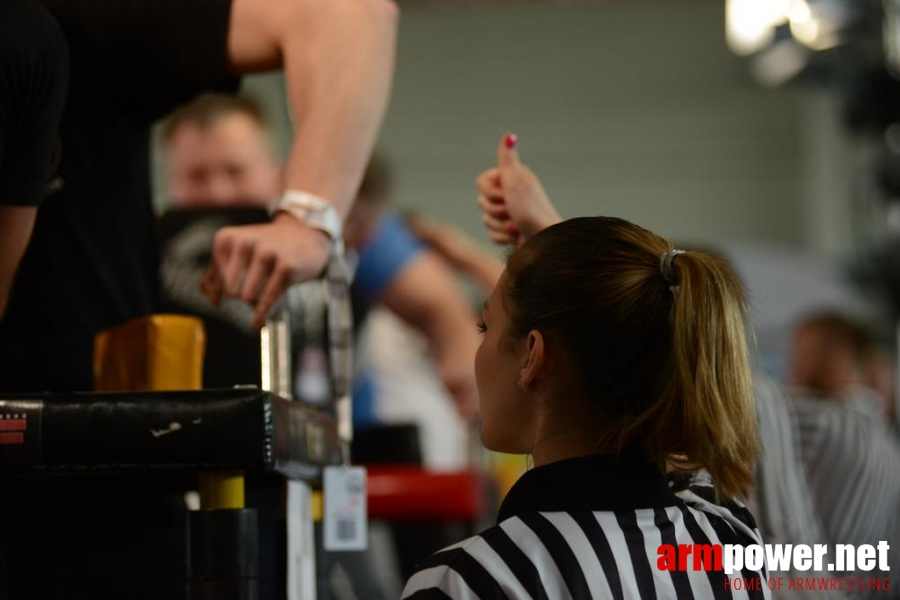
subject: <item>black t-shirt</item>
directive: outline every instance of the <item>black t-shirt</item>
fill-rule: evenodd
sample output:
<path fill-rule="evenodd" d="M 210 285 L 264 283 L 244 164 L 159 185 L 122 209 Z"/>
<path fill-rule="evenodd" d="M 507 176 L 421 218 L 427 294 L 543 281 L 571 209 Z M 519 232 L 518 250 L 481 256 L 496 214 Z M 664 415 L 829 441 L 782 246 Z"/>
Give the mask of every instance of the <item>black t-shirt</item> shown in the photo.
<path fill-rule="evenodd" d="M 231 0 L 40 0 L 61 26 L 69 47 L 71 76 L 68 99 L 60 128 L 62 155 L 59 171 L 63 189 L 44 200 L 4 320 L 0 325 L 0 391 L 84 390 L 92 387 L 91 359 L 95 333 L 157 310 L 159 301 L 158 262 L 153 225 L 149 170 L 149 133 L 153 121 L 205 90 L 235 91 L 238 80 L 229 72 L 226 47 Z"/>
<path fill-rule="evenodd" d="M 162 262 L 163 311 L 202 317 L 206 334 L 206 350 L 204 354 L 203 388 L 222 388 L 250 384 L 261 385 L 260 335 L 250 327 L 253 311 L 248 305 L 237 300 L 224 300 L 218 308 L 212 306 L 199 290 L 199 284 L 210 262 L 215 234 L 222 227 L 265 223 L 270 221 L 269 212 L 262 208 L 242 207 L 232 208 L 176 209 L 163 214 L 157 222 Z"/>
<path fill-rule="evenodd" d="M 0 4 L 0 206 L 34 206 L 38 204 L 48 183 L 51 169 L 54 144 L 64 103 L 68 79 L 68 55 L 65 40 L 57 23 L 36 0 L 3 0 Z"/>

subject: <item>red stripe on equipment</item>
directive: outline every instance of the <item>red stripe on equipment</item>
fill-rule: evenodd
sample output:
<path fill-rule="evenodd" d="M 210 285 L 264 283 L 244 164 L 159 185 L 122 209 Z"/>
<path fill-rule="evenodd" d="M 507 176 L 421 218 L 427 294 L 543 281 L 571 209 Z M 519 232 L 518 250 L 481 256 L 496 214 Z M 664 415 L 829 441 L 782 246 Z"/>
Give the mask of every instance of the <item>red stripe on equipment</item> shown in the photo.
<path fill-rule="evenodd" d="M 483 508 L 484 484 L 480 477 L 472 472 L 445 473 L 435 474 L 426 472 L 420 468 L 371 466 L 368 469 L 368 511 L 370 517 L 392 520 L 427 519 L 446 521 L 458 519 L 471 521 L 479 517 Z"/>

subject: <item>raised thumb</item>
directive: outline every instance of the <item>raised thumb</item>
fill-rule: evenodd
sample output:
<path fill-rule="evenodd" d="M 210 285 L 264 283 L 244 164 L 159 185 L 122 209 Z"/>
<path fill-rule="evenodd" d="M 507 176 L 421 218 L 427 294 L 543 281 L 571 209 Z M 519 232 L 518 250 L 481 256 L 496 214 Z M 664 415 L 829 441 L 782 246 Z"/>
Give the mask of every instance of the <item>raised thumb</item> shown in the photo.
<path fill-rule="evenodd" d="M 497 154 L 498 167 L 502 170 L 506 170 L 519 165 L 519 157 L 516 149 L 517 141 L 517 136 L 513 133 L 507 133 L 501 139 L 498 147 Z"/>

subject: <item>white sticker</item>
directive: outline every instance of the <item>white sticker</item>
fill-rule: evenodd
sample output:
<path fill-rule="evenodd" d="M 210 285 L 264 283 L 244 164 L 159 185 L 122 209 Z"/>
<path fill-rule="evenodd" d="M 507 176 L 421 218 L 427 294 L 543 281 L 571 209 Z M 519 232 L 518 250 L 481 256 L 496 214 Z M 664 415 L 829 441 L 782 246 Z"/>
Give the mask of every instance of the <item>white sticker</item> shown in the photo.
<path fill-rule="evenodd" d="M 328 466 L 324 470 L 324 548 L 328 551 L 361 551 L 367 548 L 367 521 L 366 470 L 361 467 Z"/>

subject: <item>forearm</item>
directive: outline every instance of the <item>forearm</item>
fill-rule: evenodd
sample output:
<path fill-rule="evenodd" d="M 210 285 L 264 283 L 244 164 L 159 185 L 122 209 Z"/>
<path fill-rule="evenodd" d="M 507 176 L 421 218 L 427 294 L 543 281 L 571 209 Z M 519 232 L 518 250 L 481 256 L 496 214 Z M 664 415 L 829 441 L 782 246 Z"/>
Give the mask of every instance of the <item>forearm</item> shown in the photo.
<path fill-rule="evenodd" d="M 453 226 L 421 217 L 412 217 L 409 221 L 412 230 L 455 270 L 463 273 L 474 280 L 486 294 L 490 294 L 502 274 L 503 264 L 496 254 L 483 246 Z"/>
<path fill-rule="evenodd" d="M 446 264 L 432 252 L 424 252 L 410 263 L 394 280 L 381 297 L 381 303 L 425 335 L 438 362 L 443 365 L 451 361 L 461 353 L 472 352 L 472 359 L 478 343 L 478 338 L 474 312 L 470 308 L 469 303 Z"/>
<path fill-rule="evenodd" d="M 474 377 L 474 365 L 475 357 L 480 341 L 474 321 L 474 316 L 467 306 L 461 306 L 455 310 L 435 311 L 426 316 L 422 329 L 429 341 L 431 351 L 441 380 L 446 389 L 454 398 L 461 413 L 467 420 L 478 413 L 476 384 Z"/>
<path fill-rule="evenodd" d="M 479 339 L 473 314 L 458 311 L 454 314 L 447 314 L 435 315 L 432 323 L 426 325 L 425 330 L 437 363 L 442 367 L 441 371 L 454 370 L 451 367 L 461 363 L 468 364 L 474 362 L 474 355 L 479 343 Z"/>
<path fill-rule="evenodd" d="M 474 419 L 478 413 L 477 398 L 477 388 L 474 375 L 474 358 L 479 342 L 473 311 L 446 264 L 431 253 L 425 252 L 413 260 L 395 279 L 382 296 L 382 302 L 395 313 L 423 333 L 429 341 L 443 384 L 454 400 L 461 415 L 468 420 Z"/>
<path fill-rule="evenodd" d="M 528 237 L 535 235 L 544 229 L 561 222 L 564 220 L 544 190 L 540 182 L 535 176 L 536 195 L 538 194 L 544 198 L 544 202 L 537 201 L 533 203 L 532 208 L 526 227 Z"/>
<path fill-rule="evenodd" d="M 393 68 L 398 9 L 388 0 L 232 0 L 226 52 L 233 72 L 240 74 L 282 67 L 287 80 L 291 107 L 298 124 L 284 179 L 286 189 L 313 194 L 332 204 L 342 219 L 347 216 L 387 106 Z M 311 214 L 321 218 L 317 223 L 334 236 L 336 219 L 313 198 L 294 195 L 285 214 L 265 225 L 224 228 L 217 233 L 211 263 L 200 287 L 215 305 L 224 296 L 239 297 L 255 307 L 253 322 L 256 327 L 263 323 L 270 309 L 289 285 L 320 276 L 328 262 L 330 243 L 310 221 Z"/>
<path fill-rule="evenodd" d="M 474 280 L 487 295 L 493 290 L 503 271 L 503 264 L 499 258 L 480 246 L 473 244 L 459 249 L 453 259 L 455 267 L 465 273 Z"/>
<path fill-rule="evenodd" d="M 12 288 L 12 284 L 14 280 L 14 276 L 4 276 L 0 276 L 0 320 L 2 320 L 5 314 Z"/>
<path fill-rule="evenodd" d="M 5 313 L 17 270 L 22 257 L 27 247 L 35 221 L 37 209 L 33 207 L 23 206 L 5 206 L 0 208 L 0 320 Z"/>
<path fill-rule="evenodd" d="M 393 72 L 398 10 L 391 0 L 233 0 L 228 43 L 229 60 L 237 73 L 264 71 L 282 66 L 286 79 L 290 104 L 297 126 L 285 175 L 285 187 L 310 192 L 331 201 L 342 216 L 346 216 L 372 149 L 387 106 Z"/>
<path fill-rule="evenodd" d="M 397 21 L 396 7 L 387 0 L 316 0 L 314 10 L 308 11 L 310 21 L 302 34 L 288 30 L 283 46 L 285 75 L 297 128 L 285 174 L 286 189 L 300 189 L 316 194 L 333 202 L 339 213 L 345 217 L 351 206 L 387 107 L 393 70 Z"/>

